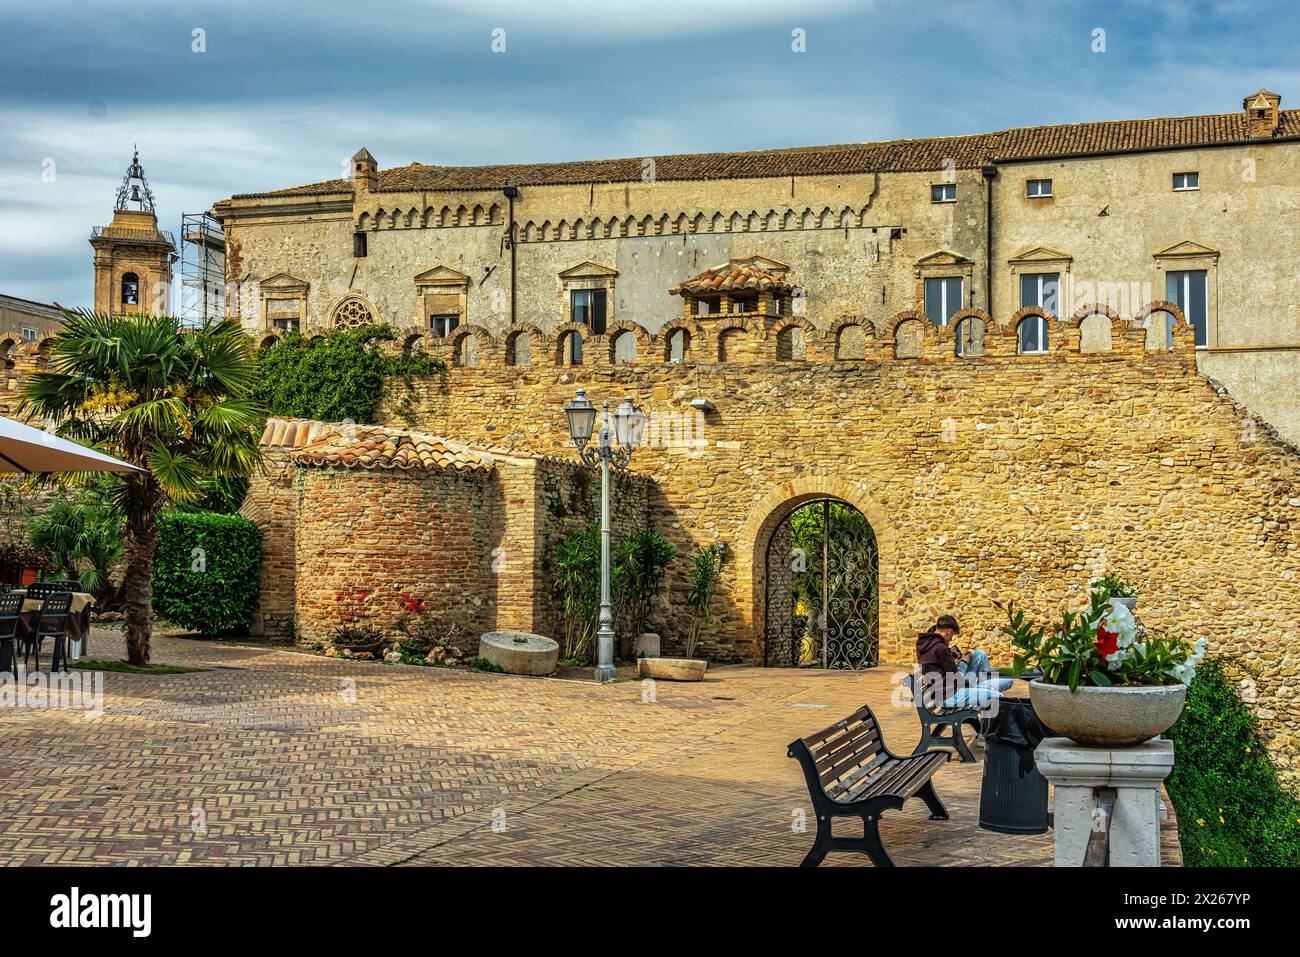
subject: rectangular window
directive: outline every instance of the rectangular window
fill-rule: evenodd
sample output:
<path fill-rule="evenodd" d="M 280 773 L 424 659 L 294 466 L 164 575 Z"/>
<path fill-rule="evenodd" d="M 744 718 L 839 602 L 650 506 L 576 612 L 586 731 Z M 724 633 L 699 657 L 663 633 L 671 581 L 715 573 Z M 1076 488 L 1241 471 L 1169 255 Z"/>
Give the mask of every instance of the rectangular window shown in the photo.
<path fill-rule="evenodd" d="M 1045 274 L 1027 274 L 1021 276 L 1021 307 L 1037 306 L 1055 318 L 1059 315 L 1059 273 Z M 1038 316 L 1027 316 L 1018 327 L 1019 350 L 1023 355 L 1048 352 L 1048 329 L 1046 320 Z"/>
<path fill-rule="evenodd" d="M 606 327 L 606 290 L 602 289 L 571 290 L 571 317 L 573 322 L 585 324 L 595 334 L 604 334 Z"/>
<path fill-rule="evenodd" d="M 943 278 L 927 278 L 924 283 L 925 311 L 928 317 L 937 325 L 947 325 L 952 316 L 963 307 L 963 280 L 959 277 L 945 277 Z"/>
<path fill-rule="evenodd" d="M 447 336 L 459 326 L 459 314 L 439 314 L 437 315 L 430 315 L 429 319 L 432 335 L 439 338 Z"/>
<path fill-rule="evenodd" d="M 1031 198 L 1052 197 L 1052 179 L 1032 179 L 1027 181 L 1027 196 Z"/>
<path fill-rule="evenodd" d="M 299 326 L 297 318 L 277 318 L 272 321 L 273 328 L 282 332 L 294 332 L 298 331 Z"/>
<path fill-rule="evenodd" d="M 359 258 L 368 256 L 368 251 L 367 234 L 363 232 L 356 232 L 354 235 L 354 247 L 353 256 Z"/>
<path fill-rule="evenodd" d="M 34 328 L 23 326 L 21 329 L 21 335 L 23 340 L 27 342 L 35 342 L 38 337 L 38 330 Z"/>
<path fill-rule="evenodd" d="M 1167 273 L 1166 288 L 1166 299 L 1177 305 L 1194 328 L 1195 347 L 1202 348 L 1208 346 L 1208 309 L 1207 272 L 1203 270 L 1197 271 L 1176 271 Z"/>
<path fill-rule="evenodd" d="M 948 202 L 956 202 L 956 184 L 936 184 L 931 186 L 931 201 L 935 203 Z"/>
<path fill-rule="evenodd" d="M 1173 174 L 1173 189 L 1176 191 L 1191 191 L 1199 189 L 1199 172 L 1183 172 Z"/>

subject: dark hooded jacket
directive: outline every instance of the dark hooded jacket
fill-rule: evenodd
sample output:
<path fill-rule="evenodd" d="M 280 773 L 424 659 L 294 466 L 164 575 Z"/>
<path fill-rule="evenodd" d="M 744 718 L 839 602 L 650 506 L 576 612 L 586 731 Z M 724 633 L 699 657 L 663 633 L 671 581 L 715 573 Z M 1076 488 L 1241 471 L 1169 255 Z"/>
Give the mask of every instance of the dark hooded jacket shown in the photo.
<path fill-rule="evenodd" d="M 923 675 L 935 673 L 945 675 L 955 673 L 957 669 L 957 654 L 938 632 L 919 633 L 916 644 L 917 662 Z"/>

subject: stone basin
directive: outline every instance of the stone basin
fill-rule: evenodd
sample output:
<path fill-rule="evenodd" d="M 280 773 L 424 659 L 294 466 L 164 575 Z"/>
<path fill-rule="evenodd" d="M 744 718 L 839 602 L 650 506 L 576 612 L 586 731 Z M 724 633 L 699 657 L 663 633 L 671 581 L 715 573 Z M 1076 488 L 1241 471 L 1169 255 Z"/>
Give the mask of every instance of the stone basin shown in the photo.
<path fill-rule="evenodd" d="M 519 675 L 536 676 L 549 675 L 556 670 L 559 646 L 554 640 L 540 635 L 518 632 L 500 631 L 486 633 L 480 637 L 479 656 L 498 666 L 506 673 Z"/>
<path fill-rule="evenodd" d="M 702 679 L 707 668 L 707 661 L 700 659 L 643 657 L 638 660 L 638 673 L 641 678 L 681 681 L 698 681 Z"/>

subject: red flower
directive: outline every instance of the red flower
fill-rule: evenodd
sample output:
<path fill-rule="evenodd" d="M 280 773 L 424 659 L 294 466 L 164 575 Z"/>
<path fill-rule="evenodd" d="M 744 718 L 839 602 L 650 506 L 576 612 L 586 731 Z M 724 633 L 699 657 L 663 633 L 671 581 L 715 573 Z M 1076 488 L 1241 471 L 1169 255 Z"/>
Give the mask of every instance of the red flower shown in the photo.
<path fill-rule="evenodd" d="M 1118 649 L 1118 632 L 1107 631 L 1100 623 L 1097 628 L 1096 649 L 1099 655 L 1104 659 L 1115 653 Z"/>

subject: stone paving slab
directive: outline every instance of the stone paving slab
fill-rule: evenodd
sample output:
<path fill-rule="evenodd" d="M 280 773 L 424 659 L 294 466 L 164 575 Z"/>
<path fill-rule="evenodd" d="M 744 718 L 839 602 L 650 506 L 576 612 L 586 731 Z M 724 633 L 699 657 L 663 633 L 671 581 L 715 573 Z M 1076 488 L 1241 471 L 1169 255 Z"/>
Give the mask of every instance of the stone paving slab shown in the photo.
<path fill-rule="evenodd" d="M 856 674 L 729 667 L 713 669 L 704 683 L 658 682 L 651 702 L 638 681 L 608 685 L 335 660 L 265 647 L 239 647 L 160 636 L 153 660 L 207 669 L 180 675 L 105 674 L 103 715 L 91 718 L 69 710 L 0 708 L 0 864 L 492 865 L 791 865 L 799 862 L 812 840 L 792 825 L 812 817 L 801 776 L 785 745 L 870 702 L 880 716 L 890 749 L 909 754 L 919 734 L 914 710 L 891 704 L 891 668 Z M 881 833 L 897 863 L 911 865 L 1050 864 L 1051 835 L 1008 838 L 976 827 L 981 766 L 953 762 L 939 772 L 935 784 L 954 819 L 932 823 L 920 802 L 885 818 Z M 121 633 L 98 628 L 92 640 L 98 658 L 123 657 Z M 868 865 L 860 855 L 832 854 L 826 865 Z"/>

